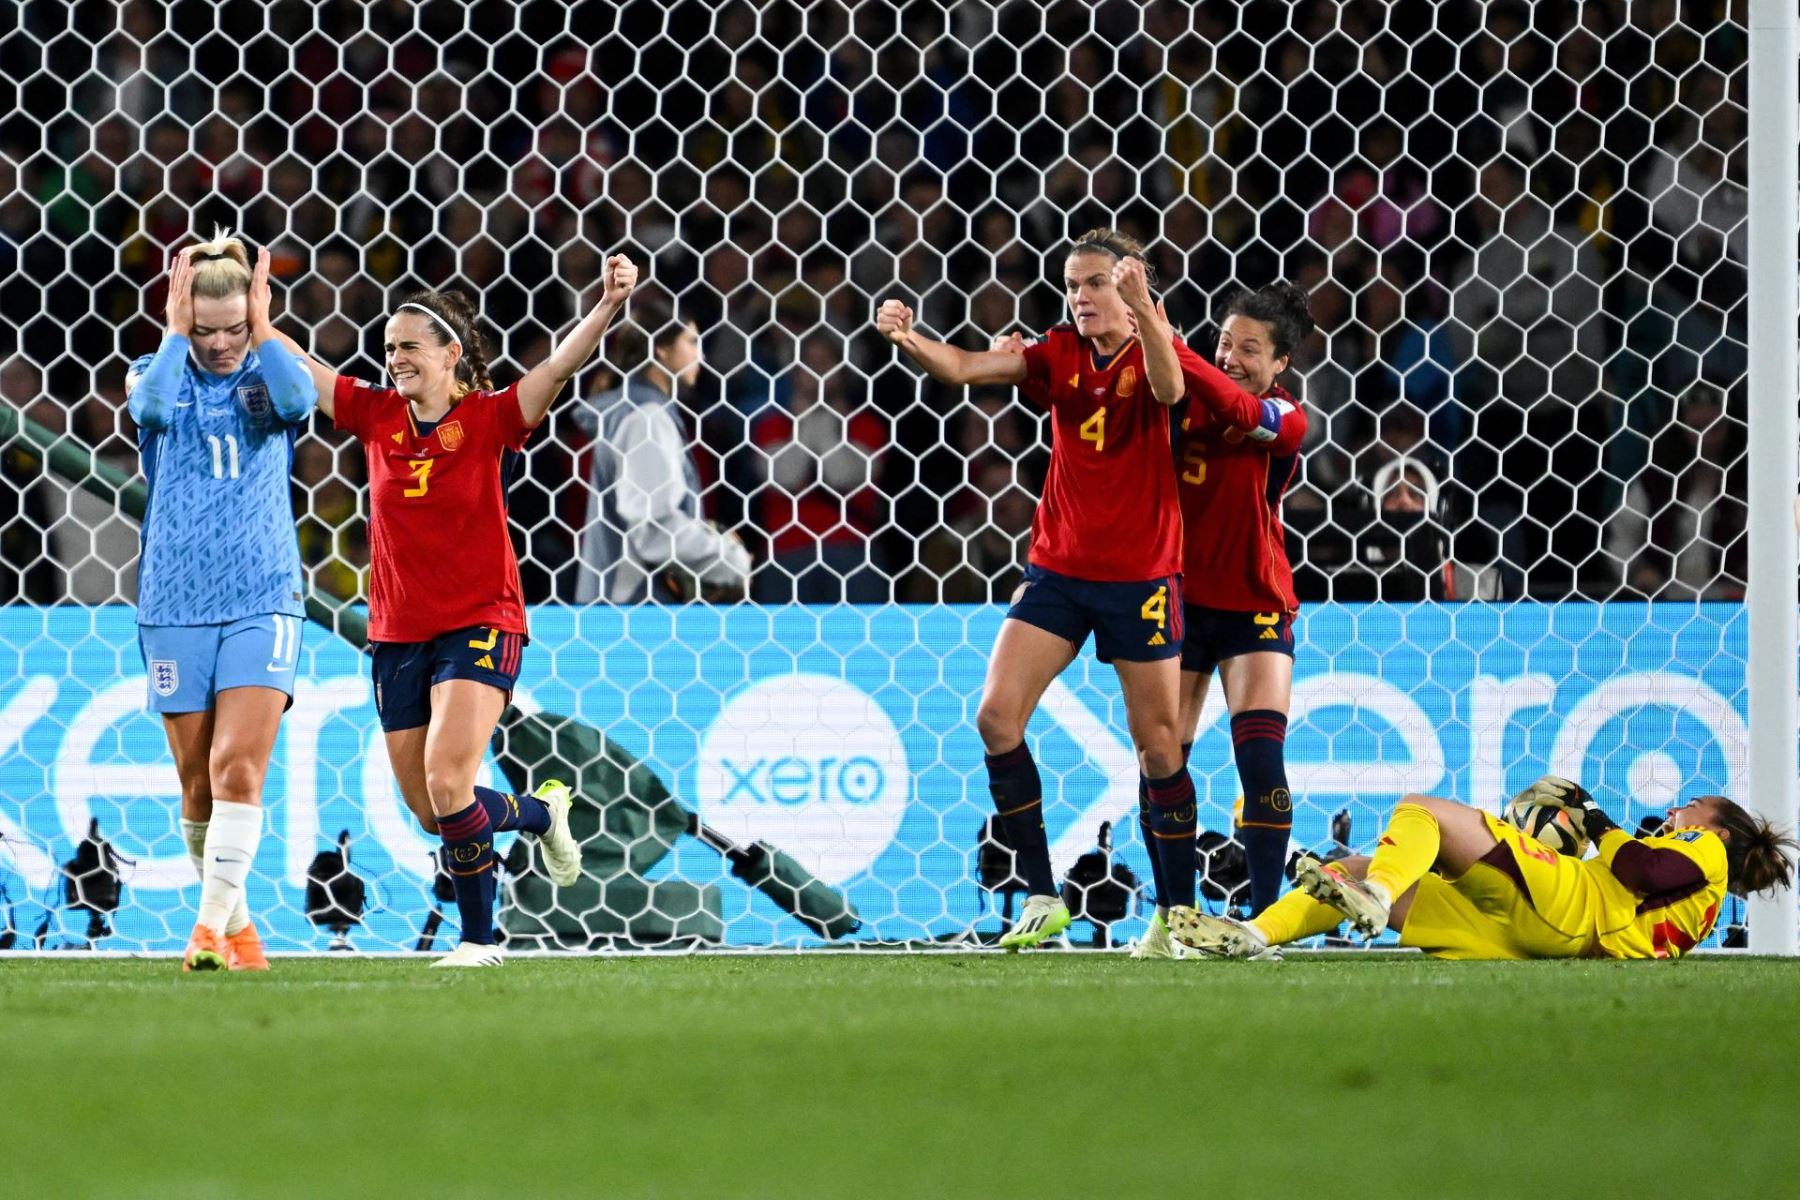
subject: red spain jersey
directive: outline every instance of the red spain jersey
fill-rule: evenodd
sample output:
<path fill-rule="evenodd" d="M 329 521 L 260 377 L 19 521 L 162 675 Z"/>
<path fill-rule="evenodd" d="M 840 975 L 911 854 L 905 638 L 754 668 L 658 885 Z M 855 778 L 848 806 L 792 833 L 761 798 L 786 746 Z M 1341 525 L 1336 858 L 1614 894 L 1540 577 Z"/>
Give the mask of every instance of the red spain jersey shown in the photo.
<path fill-rule="evenodd" d="M 1142 347 L 1135 337 L 1105 362 L 1070 325 L 1060 325 L 1025 350 L 1027 379 L 1019 385 L 1022 395 L 1052 412 L 1052 453 L 1043 493 L 1035 515 L 1028 562 L 1051 571 L 1093 582 L 1136 582 L 1178 574 L 1181 568 L 1181 523 L 1172 465 L 1169 410 L 1154 398 L 1147 377 Z M 1176 338 L 1186 375 L 1201 361 Z"/>
<path fill-rule="evenodd" d="M 370 641 L 423 642 L 466 627 L 485 626 L 517 634 L 528 633 L 516 558 L 509 538 L 502 468 L 503 453 L 521 450 L 531 433 L 520 410 L 516 385 L 494 392 L 471 392 L 457 402 L 431 430 L 420 429 L 407 400 L 397 392 L 339 376 L 334 392 L 334 424 L 362 441 L 368 461 L 370 500 Z"/>
<path fill-rule="evenodd" d="M 1215 365 L 1202 362 L 1199 374 L 1190 378 L 1182 426 L 1181 456 L 1177 466 L 1184 535 L 1184 596 L 1186 603 L 1235 612 L 1295 612 L 1298 607 L 1280 519 L 1280 501 L 1298 466 L 1298 452 L 1308 427 L 1303 409 L 1278 385 L 1261 397 L 1251 396 Z"/>

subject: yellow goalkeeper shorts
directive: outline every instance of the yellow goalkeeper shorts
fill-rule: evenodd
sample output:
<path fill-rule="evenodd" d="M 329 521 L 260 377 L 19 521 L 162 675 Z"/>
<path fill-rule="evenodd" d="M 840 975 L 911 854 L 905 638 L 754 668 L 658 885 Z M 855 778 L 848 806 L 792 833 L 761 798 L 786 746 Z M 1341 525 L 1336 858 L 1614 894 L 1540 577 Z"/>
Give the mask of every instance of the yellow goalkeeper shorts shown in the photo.
<path fill-rule="evenodd" d="M 1576 858 L 1559 855 L 1496 817 L 1484 813 L 1484 820 L 1500 845 L 1455 880 L 1425 875 L 1414 895 L 1400 941 L 1438 957 L 1461 959 L 1576 958 L 1594 953 L 1594 933 L 1599 904 L 1587 872 Z"/>

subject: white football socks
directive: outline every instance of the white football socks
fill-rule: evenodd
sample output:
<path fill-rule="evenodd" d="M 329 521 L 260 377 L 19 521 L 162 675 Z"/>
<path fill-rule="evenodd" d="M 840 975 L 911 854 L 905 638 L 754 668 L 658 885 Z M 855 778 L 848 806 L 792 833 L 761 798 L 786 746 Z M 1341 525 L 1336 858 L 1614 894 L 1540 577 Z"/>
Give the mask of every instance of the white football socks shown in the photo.
<path fill-rule="evenodd" d="M 229 936 L 241 931 L 249 922 L 244 884 L 259 843 L 262 827 L 262 811 L 260 806 L 214 800 L 212 821 L 203 823 L 181 820 L 182 831 L 192 858 L 198 841 L 200 853 L 196 862 L 203 884 L 197 922 Z"/>
<path fill-rule="evenodd" d="M 180 817 L 179 828 L 197 877 L 204 881 L 204 849 L 209 822 L 196 822 Z M 240 890 L 238 900 L 225 924 L 224 932 L 227 936 L 234 935 L 250 924 L 250 918 L 247 906 L 247 887 Z"/>

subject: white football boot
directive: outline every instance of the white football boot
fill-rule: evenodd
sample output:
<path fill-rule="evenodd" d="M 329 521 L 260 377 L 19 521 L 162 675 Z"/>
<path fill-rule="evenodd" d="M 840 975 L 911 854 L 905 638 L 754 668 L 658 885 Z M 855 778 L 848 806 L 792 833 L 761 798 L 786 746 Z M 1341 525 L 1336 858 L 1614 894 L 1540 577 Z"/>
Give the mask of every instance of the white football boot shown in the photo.
<path fill-rule="evenodd" d="M 543 853 L 546 872 L 552 883 L 560 888 L 570 886 L 579 878 L 581 866 L 580 847 L 570 831 L 569 817 L 572 806 L 572 790 L 565 784 L 556 780 L 547 780 L 532 794 L 550 810 L 551 828 L 537 838 Z"/>
<path fill-rule="evenodd" d="M 504 965 L 505 958 L 504 953 L 499 946 L 462 942 L 453 950 L 430 964 L 432 968 L 458 968 L 499 967 Z"/>
<path fill-rule="evenodd" d="M 1134 959 L 1179 959 L 1185 957 L 1184 948 L 1171 937 L 1170 929 L 1161 912 L 1156 912 L 1152 917 L 1143 937 L 1132 946 L 1129 956 Z"/>
<path fill-rule="evenodd" d="M 1033 895 L 1028 897 L 1016 922 L 998 941 L 999 948 L 1011 951 L 1037 946 L 1067 929 L 1073 917 L 1059 896 Z"/>

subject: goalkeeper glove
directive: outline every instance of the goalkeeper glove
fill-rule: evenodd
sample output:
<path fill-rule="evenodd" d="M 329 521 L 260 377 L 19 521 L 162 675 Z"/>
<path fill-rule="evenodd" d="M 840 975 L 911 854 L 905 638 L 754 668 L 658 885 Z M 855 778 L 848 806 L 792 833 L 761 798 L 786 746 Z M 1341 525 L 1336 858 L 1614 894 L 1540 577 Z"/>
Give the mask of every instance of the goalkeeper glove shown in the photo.
<path fill-rule="evenodd" d="M 1618 826 L 1601 808 L 1592 795 L 1577 783 L 1558 776 L 1546 775 L 1530 786 L 1524 794 L 1536 803 L 1563 809 L 1581 826 L 1589 841 L 1597 844 L 1604 833 Z"/>

